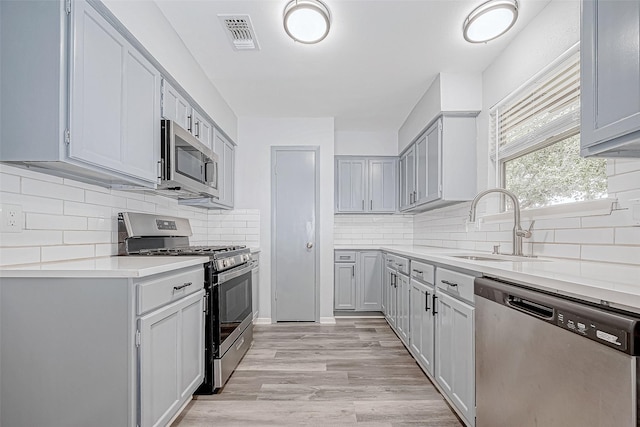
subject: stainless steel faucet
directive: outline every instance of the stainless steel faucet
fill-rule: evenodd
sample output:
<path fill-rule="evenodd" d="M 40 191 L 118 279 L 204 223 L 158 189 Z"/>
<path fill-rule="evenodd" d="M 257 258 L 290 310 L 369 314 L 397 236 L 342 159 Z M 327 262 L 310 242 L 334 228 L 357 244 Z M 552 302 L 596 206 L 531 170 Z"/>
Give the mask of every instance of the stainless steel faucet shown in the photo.
<path fill-rule="evenodd" d="M 513 240 L 512 244 L 513 248 L 512 255 L 517 256 L 523 256 L 522 245 L 522 239 L 531 237 L 531 226 L 533 226 L 533 221 L 528 230 L 522 230 L 520 222 L 520 205 L 517 196 L 513 193 L 507 190 L 499 188 L 494 188 L 478 193 L 472 202 L 469 215 L 470 222 L 475 222 L 476 218 L 476 212 L 477 204 L 481 198 L 490 193 L 501 193 L 506 195 L 512 200 L 514 208 L 514 217 Z"/>

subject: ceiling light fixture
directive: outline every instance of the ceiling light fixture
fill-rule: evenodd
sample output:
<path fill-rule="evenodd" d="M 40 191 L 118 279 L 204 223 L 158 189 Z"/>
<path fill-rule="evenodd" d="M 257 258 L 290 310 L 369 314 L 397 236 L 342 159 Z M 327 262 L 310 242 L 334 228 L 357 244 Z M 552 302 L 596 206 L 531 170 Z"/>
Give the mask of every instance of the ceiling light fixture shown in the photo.
<path fill-rule="evenodd" d="M 321 41 L 328 35 L 330 27 L 330 14 L 329 10 L 323 3 L 318 0 L 292 0 L 287 5 L 284 10 L 283 22 L 286 33 L 295 41 L 306 44 L 313 44 Z"/>
<path fill-rule="evenodd" d="M 495 39 L 508 31 L 516 22 L 518 15 L 518 4 L 517 0 L 491 0 L 480 5 L 469 14 L 465 20 L 463 26 L 463 35 L 466 40 L 471 43 L 483 43 Z"/>

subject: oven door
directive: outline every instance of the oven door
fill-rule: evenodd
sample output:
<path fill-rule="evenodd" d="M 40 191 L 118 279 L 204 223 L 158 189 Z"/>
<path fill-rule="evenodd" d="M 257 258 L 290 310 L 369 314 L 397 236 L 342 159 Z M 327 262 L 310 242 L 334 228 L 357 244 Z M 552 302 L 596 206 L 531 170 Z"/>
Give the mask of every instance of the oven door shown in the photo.
<path fill-rule="evenodd" d="M 218 274 L 213 286 L 214 306 L 214 333 L 218 336 L 214 337 L 215 358 L 221 358 L 240 335 L 252 321 L 252 266 L 248 263 L 242 266 Z"/>

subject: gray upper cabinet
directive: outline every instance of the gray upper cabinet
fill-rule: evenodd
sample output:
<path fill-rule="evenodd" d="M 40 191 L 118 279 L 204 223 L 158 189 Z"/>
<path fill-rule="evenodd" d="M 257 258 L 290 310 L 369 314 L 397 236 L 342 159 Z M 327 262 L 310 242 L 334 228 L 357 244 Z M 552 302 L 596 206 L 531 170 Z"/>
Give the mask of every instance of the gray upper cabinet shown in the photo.
<path fill-rule="evenodd" d="M 356 212 L 360 213 L 365 211 L 365 165 L 366 163 L 364 159 L 343 159 L 339 158 L 336 162 L 337 178 L 336 177 L 337 189 L 336 193 L 337 201 L 336 212 Z"/>
<path fill-rule="evenodd" d="M 157 180 L 157 163 L 159 159 L 160 73 L 125 36 L 117 20 L 84 1 L 71 2 L 70 13 L 64 6 L 64 2 L 0 2 L 0 47 L 3 77 L 0 88 L 1 115 L 0 138 L 0 160 L 50 173 L 100 185 L 128 185 L 154 187 Z"/>
<path fill-rule="evenodd" d="M 410 210 L 422 211 L 473 199 L 476 193 L 476 131 L 475 118 L 466 116 L 444 116 L 439 118 L 427 128 L 401 156 L 400 163 L 400 211 Z"/>
<path fill-rule="evenodd" d="M 391 213 L 397 211 L 397 157 L 362 157 L 336 156 L 336 213 Z"/>
<path fill-rule="evenodd" d="M 165 80 L 162 80 L 162 115 L 165 119 L 169 119 L 174 121 L 194 136 L 202 143 L 209 148 L 214 149 L 214 126 L 188 102 L 183 95 Z"/>
<path fill-rule="evenodd" d="M 234 203 L 234 179 L 235 157 L 235 146 L 217 131 L 215 137 L 214 151 L 219 157 L 219 168 L 218 175 L 220 191 L 218 203 L 227 207 L 233 207 Z"/>
<path fill-rule="evenodd" d="M 640 157 L 640 1 L 582 0 L 581 52 L 581 155 L 586 156 L 617 157 Z"/>

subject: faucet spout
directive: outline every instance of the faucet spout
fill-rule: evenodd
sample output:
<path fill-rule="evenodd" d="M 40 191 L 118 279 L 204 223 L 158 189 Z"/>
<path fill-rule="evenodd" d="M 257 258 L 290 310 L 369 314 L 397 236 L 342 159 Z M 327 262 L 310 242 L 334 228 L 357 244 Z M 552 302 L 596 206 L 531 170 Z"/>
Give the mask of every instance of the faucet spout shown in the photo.
<path fill-rule="evenodd" d="M 490 189 L 478 193 L 472 202 L 469 214 L 469 218 L 470 222 L 475 222 L 476 218 L 476 211 L 478 202 L 485 196 L 492 193 L 500 193 L 509 197 L 512 201 L 514 208 L 514 217 L 513 240 L 512 244 L 513 248 L 512 254 L 515 256 L 523 256 L 522 245 L 522 238 L 525 234 L 521 227 L 520 216 L 520 204 L 516 195 L 509 190 L 498 188 Z"/>

